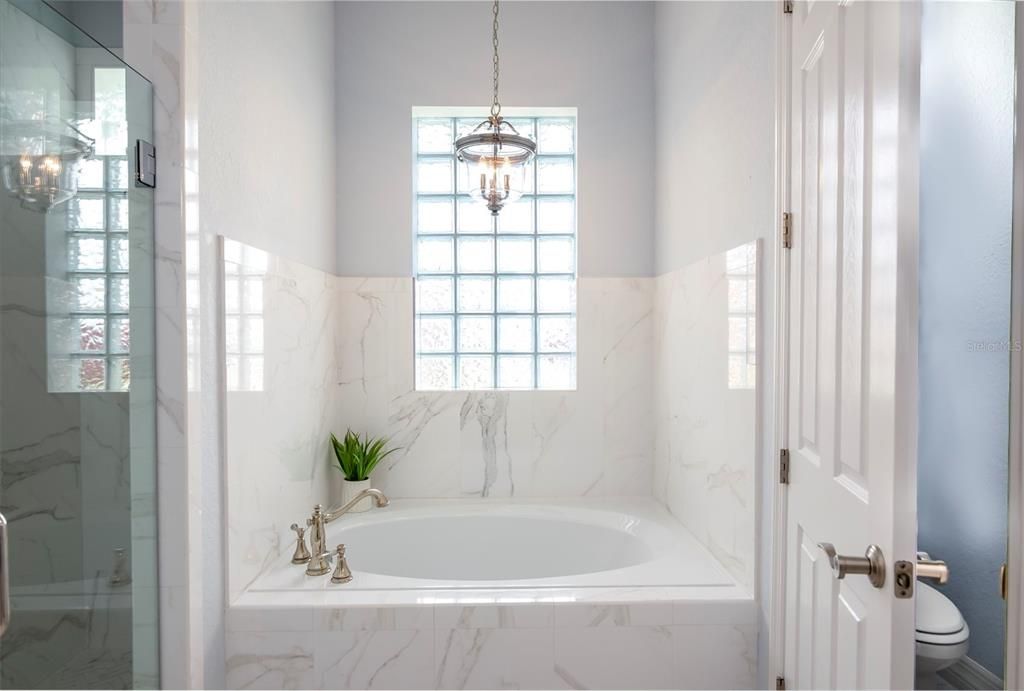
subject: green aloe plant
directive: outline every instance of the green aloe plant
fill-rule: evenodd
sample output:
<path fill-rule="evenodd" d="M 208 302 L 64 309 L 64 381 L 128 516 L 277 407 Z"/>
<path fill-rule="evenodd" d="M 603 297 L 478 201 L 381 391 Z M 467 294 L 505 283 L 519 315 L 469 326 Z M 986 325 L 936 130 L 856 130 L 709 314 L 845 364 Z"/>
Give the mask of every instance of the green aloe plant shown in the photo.
<path fill-rule="evenodd" d="M 346 480 L 351 481 L 361 481 L 366 480 L 377 465 L 386 457 L 399 449 L 386 449 L 389 440 L 385 438 L 370 438 L 367 434 L 361 438 L 349 429 L 341 442 L 332 432 L 331 441 L 338 465 Z"/>

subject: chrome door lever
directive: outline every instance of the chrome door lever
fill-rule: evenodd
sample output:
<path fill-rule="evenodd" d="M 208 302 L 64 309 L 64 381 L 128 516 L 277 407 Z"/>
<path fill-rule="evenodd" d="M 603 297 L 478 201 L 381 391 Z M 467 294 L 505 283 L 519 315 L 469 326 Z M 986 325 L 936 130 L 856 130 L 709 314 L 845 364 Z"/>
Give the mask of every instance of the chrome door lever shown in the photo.
<path fill-rule="evenodd" d="M 832 544 L 823 542 L 818 545 L 825 553 L 836 579 L 843 579 L 849 574 L 866 575 L 874 588 L 883 588 L 885 581 L 886 567 L 882 551 L 878 546 L 873 544 L 868 546 L 864 557 L 858 557 L 838 554 Z"/>

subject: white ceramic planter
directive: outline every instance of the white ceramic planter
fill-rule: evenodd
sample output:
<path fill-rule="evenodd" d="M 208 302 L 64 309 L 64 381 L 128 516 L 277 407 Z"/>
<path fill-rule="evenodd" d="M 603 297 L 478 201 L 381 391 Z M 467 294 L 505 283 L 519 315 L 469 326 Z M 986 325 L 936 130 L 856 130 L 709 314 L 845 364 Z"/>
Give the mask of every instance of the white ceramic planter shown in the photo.
<path fill-rule="evenodd" d="M 362 491 L 371 487 L 371 483 L 370 479 L 359 481 L 351 481 L 342 479 L 341 500 L 340 504 L 344 505 L 353 499 Z M 374 499 L 371 497 L 366 497 L 350 510 L 356 512 L 366 511 L 372 508 Z"/>

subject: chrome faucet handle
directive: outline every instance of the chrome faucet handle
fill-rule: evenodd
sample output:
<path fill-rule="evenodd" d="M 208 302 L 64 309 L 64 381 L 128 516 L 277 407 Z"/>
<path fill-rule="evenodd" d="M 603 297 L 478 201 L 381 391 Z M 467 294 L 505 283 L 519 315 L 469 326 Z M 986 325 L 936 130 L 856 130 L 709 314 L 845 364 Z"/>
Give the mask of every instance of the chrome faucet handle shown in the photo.
<path fill-rule="evenodd" d="M 336 548 L 336 563 L 334 572 L 331 579 L 331 583 L 339 584 L 348 583 L 353 579 L 352 574 L 347 564 L 345 553 L 345 544 L 339 544 Z"/>
<path fill-rule="evenodd" d="M 310 561 L 310 553 L 306 546 L 305 539 L 305 528 L 303 528 L 296 523 L 292 523 L 291 528 L 297 535 L 297 539 L 295 549 L 291 561 L 294 564 L 304 564 Z"/>

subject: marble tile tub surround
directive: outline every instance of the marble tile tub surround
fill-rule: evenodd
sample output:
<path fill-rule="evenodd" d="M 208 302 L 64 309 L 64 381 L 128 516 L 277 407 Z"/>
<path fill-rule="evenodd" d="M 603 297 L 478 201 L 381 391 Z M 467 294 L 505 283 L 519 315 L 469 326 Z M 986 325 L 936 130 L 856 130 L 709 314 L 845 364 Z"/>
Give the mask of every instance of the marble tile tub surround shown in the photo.
<path fill-rule="evenodd" d="M 229 688 L 447 689 L 452 688 L 654 688 L 677 689 L 752 688 L 755 682 L 756 631 L 753 602 L 749 599 L 719 600 L 694 596 L 685 599 L 627 603 L 538 601 L 516 604 L 471 604 L 472 600 L 454 603 L 401 607 L 339 607 L 326 605 L 316 608 L 233 607 L 227 620 L 227 684 Z"/>
<path fill-rule="evenodd" d="M 756 352 L 758 325 L 757 274 L 761 240 L 757 240 L 656 278 L 654 301 L 655 437 L 654 494 L 701 541 L 743 587 L 753 591 L 755 575 L 756 535 L 757 381 Z"/>
<path fill-rule="evenodd" d="M 579 390 L 572 392 L 416 392 L 413 381 L 413 279 L 336 277 L 226 239 L 226 272 L 248 275 L 260 305 L 228 288 L 224 294 L 232 302 L 227 346 L 253 351 L 227 366 L 226 438 L 230 599 L 234 598 L 292 547 L 289 525 L 307 515 L 312 501 L 330 501 L 328 433 L 347 427 L 389 437 L 401 449 L 374 473 L 375 485 L 397 498 L 613 496 L 653 496 L 664 503 L 748 591 L 753 589 L 755 540 L 756 368 L 745 369 L 735 385 L 730 384 L 729 355 L 741 351 L 755 360 L 757 243 L 748 244 L 654 279 L 581 278 L 579 288 Z M 259 343 L 241 343 L 254 332 L 238 330 L 247 310 L 260 319 Z M 749 333 L 741 344 L 730 331 L 742 319 Z M 746 274 L 742 305 L 735 292 L 736 273 Z M 244 269 L 244 256 L 256 263 Z"/>
<path fill-rule="evenodd" d="M 413 279 L 336 277 L 231 240 L 225 240 L 223 278 L 226 383 L 225 426 L 229 568 L 229 595 L 232 599 L 291 548 L 290 524 L 307 516 L 314 501 L 327 502 L 331 474 L 328 435 L 348 428 L 389 437 L 399 449 L 374 474 L 374 484 L 396 498 L 615 496 L 650 496 L 653 464 L 652 388 L 650 367 L 652 280 L 611 277 L 579 280 L 579 391 L 558 392 L 416 392 L 413 387 Z"/>

